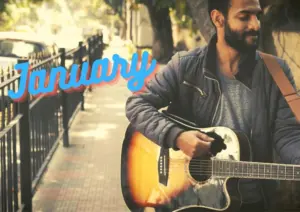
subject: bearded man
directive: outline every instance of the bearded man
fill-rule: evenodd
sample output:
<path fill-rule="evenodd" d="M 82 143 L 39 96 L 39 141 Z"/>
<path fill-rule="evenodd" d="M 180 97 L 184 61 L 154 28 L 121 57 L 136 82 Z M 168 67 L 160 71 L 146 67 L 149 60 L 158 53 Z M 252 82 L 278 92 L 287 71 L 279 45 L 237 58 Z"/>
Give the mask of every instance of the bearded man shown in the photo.
<path fill-rule="evenodd" d="M 198 131 L 186 131 L 160 113 L 159 109 L 168 106 L 168 112 L 195 123 L 200 127 L 224 126 L 235 130 L 242 131 L 249 137 L 252 148 L 253 161 L 260 162 L 274 162 L 273 148 L 274 146 L 283 163 L 292 164 L 300 164 L 300 127 L 280 90 L 270 74 L 261 56 L 257 50 L 260 36 L 260 17 L 262 13 L 259 0 L 208 0 L 208 12 L 216 31 L 207 46 L 202 47 L 186 52 L 179 52 L 175 54 L 165 68 L 160 71 L 146 86 L 146 91 L 129 97 L 126 106 L 126 116 L 135 128 L 161 147 L 182 151 L 190 157 L 198 157 L 209 153 L 213 139 Z M 238 186 L 242 202 L 240 212 L 251 211 L 263 211 L 269 207 L 270 198 L 274 198 L 275 181 L 263 180 L 241 179 Z M 185 201 L 189 201 L 193 204 L 199 204 L 198 196 L 191 191 L 185 197 L 177 200 L 177 207 Z M 295 86 L 292 74 L 287 64 L 283 59 L 276 57 L 276 59 L 293 85 Z M 156 211 L 171 211 L 177 208 L 161 209 L 157 208 Z"/>

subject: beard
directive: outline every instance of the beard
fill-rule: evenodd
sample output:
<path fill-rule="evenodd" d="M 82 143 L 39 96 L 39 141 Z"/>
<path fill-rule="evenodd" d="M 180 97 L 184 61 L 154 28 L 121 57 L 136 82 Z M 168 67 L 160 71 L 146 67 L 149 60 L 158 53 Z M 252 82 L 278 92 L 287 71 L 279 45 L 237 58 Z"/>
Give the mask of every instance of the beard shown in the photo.
<path fill-rule="evenodd" d="M 256 51 L 257 47 L 258 49 L 259 39 L 259 35 L 260 35 L 259 31 L 254 31 L 240 32 L 232 30 L 229 25 L 227 21 L 225 23 L 225 40 L 229 46 L 230 46 L 240 52 L 243 53 L 251 52 Z M 252 42 L 253 43 L 248 43 L 246 38 L 250 35 L 255 35 L 257 36 L 257 40 Z"/>

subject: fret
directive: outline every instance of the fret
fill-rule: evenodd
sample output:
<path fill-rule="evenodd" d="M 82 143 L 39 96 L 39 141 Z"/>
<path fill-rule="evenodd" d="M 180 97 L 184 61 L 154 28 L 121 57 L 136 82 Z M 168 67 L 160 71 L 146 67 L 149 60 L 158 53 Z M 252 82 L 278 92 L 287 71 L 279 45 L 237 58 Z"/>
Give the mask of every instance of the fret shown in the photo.
<path fill-rule="evenodd" d="M 243 171 L 239 168 L 242 166 L 242 163 L 236 162 L 238 163 L 234 163 L 234 168 L 233 175 L 236 176 L 240 177 L 241 175 L 241 171 Z"/>
<path fill-rule="evenodd" d="M 247 168 L 246 170 L 247 166 L 247 163 L 243 163 L 242 166 L 242 176 L 245 176 L 247 173 Z"/>
<path fill-rule="evenodd" d="M 272 179 L 277 178 L 278 172 L 278 165 L 273 164 L 269 166 L 271 166 L 270 174 L 270 178 Z"/>
<path fill-rule="evenodd" d="M 265 179 L 267 179 L 271 178 L 271 165 L 267 164 L 265 164 Z"/>
<path fill-rule="evenodd" d="M 286 179 L 291 180 L 295 179 L 294 178 L 294 170 L 293 166 L 286 166 Z"/>
<path fill-rule="evenodd" d="M 237 164 L 239 163 L 237 163 L 233 161 L 233 162 L 230 163 L 230 168 L 231 176 L 234 177 L 235 175 L 236 170 L 237 168 Z"/>
<path fill-rule="evenodd" d="M 244 164 L 243 162 L 240 166 L 241 172 L 241 176 L 245 175 L 243 173 L 243 171 Z"/>
<path fill-rule="evenodd" d="M 258 177 L 259 175 L 259 169 L 258 164 L 254 163 L 253 165 L 252 163 L 252 177 Z"/>
<path fill-rule="evenodd" d="M 263 164 L 259 164 L 258 167 L 258 177 L 261 178 L 265 178 L 265 165 Z"/>
<path fill-rule="evenodd" d="M 215 175 L 219 176 L 218 175 L 218 161 L 216 159 L 214 168 L 215 170 Z"/>
<path fill-rule="evenodd" d="M 231 177 L 235 176 L 234 172 L 235 174 L 236 163 L 233 161 L 231 161 L 230 164 L 230 176 L 233 176 Z"/>
<path fill-rule="evenodd" d="M 295 171 L 294 173 L 295 167 L 293 167 L 293 179 L 295 179 Z"/>
<path fill-rule="evenodd" d="M 245 176 L 249 177 L 251 174 L 251 164 L 247 163 L 247 171 L 245 175 Z"/>
<path fill-rule="evenodd" d="M 220 171 L 220 176 L 224 176 L 224 170 L 223 165 L 224 167 L 224 162 L 222 161 L 220 161 L 220 168 L 219 173 Z"/>
<path fill-rule="evenodd" d="M 295 165 L 294 170 L 294 179 L 299 180 L 300 180 L 300 167 L 296 167 Z"/>
<path fill-rule="evenodd" d="M 239 177 L 243 176 L 242 175 L 242 164 L 243 166 L 242 162 L 239 162 L 235 164 L 234 175 L 234 176 Z"/>
<path fill-rule="evenodd" d="M 227 176 L 231 176 L 230 171 L 230 166 L 231 162 L 225 162 L 225 172 Z"/>
<path fill-rule="evenodd" d="M 214 176 L 214 165 L 215 161 L 213 159 L 212 161 L 212 176 Z"/>
<path fill-rule="evenodd" d="M 221 175 L 219 173 L 219 164 L 220 164 L 218 160 L 216 160 L 215 168 L 215 172 L 217 176 Z"/>
<path fill-rule="evenodd" d="M 224 162 L 220 160 L 218 163 L 217 168 L 217 170 L 218 176 L 222 176 L 220 177 L 225 176 L 224 170 L 223 165 L 224 167 Z"/>
<path fill-rule="evenodd" d="M 277 178 L 280 179 L 286 179 L 286 166 L 284 165 L 278 165 L 278 174 Z"/>
<path fill-rule="evenodd" d="M 219 176 L 218 169 L 218 160 L 215 160 L 214 163 L 214 171 L 216 176 Z"/>

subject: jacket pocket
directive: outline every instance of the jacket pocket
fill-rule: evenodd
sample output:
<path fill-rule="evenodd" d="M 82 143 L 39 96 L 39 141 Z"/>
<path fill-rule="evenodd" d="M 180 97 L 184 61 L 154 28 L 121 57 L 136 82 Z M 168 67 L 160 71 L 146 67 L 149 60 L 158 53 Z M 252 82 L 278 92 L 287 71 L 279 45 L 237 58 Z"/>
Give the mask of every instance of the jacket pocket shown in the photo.
<path fill-rule="evenodd" d="M 192 84 L 186 81 L 183 81 L 183 84 L 193 89 L 199 93 L 200 95 L 200 97 L 205 98 L 207 97 L 207 94 L 201 89 L 195 85 Z"/>

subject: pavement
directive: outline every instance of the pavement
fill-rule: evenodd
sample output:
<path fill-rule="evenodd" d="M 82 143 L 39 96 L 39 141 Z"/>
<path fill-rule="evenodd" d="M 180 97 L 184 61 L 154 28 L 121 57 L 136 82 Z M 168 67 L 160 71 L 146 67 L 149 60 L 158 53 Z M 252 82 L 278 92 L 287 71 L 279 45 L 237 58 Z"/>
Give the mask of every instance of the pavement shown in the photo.
<path fill-rule="evenodd" d="M 88 92 L 86 95 L 85 111 L 80 111 L 72 125 L 70 132 L 70 147 L 66 148 L 61 143 L 54 154 L 35 194 L 33 200 L 33 212 L 75 211 L 88 212 L 125 212 L 129 211 L 124 202 L 121 191 L 120 178 L 121 147 L 128 121 L 125 115 L 125 107 L 126 99 L 131 93 L 127 87 L 127 83 L 124 79 L 120 78 L 119 83 L 112 85 L 106 85 L 94 88 L 93 92 Z M 109 49 L 104 53 L 104 57 L 109 57 L 114 53 L 125 56 L 121 52 L 126 52 L 126 48 L 114 47 L 119 49 Z"/>

